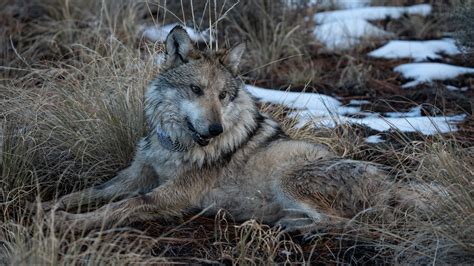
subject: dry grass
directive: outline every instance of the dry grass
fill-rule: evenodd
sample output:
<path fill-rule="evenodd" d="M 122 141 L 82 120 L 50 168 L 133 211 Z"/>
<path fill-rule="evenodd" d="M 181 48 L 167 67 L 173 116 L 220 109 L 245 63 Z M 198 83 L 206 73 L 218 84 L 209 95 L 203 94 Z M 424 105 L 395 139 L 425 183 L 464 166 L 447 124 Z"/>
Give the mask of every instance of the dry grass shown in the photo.
<path fill-rule="evenodd" d="M 246 58 L 250 61 L 248 65 L 253 67 L 244 68 L 243 72 L 254 79 L 271 79 L 278 74 L 278 70 L 286 60 L 293 65 L 296 59 L 303 60 L 302 55 L 305 54 L 305 45 L 311 39 L 307 37 L 304 27 L 301 26 L 305 24 L 303 15 L 303 11 L 298 12 L 292 11 L 286 6 L 285 1 L 279 1 L 263 0 L 261 1 L 245 1 L 231 11 L 228 20 L 230 34 L 240 36 L 247 42 L 248 50 Z"/>
<path fill-rule="evenodd" d="M 435 136 L 416 141 L 401 133 L 390 142 L 374 146 L 364 143 L 364 129 L 346 126 L 334 129 L 294 128 L 296 120 L 286 117 L 284 109 L 267 106 L 261 108 L 274 113 L 292 137 L 326 144 L 342 157 L 368 160 L 388 165 L 394 178 L 417 184 L 434 184 L 450 188 L 428 213 L 405 212 L 389 207 L 363 212 L 347 222 L 344 228 L 329 228 L 315 232 L 310 240 L 254 221 L 235 223 L 229 215 L 222 212 L 214 218 L 191 216 L 172 224 L 147 223 L 80 235 L 54 230 L 54 221 L 25 212 L 24 203 L 38 198 L 45 200 L 107 180 L 132 160 L 135 144 L 144 132 L 143 107 L 143 90 L 158 70 L 153 61 L 154 45 L 141 42 L 137 27 L 142 16 L 161 3 L 133 4 L 129 1 L 12 1 L 2 0 L 2 16 L 1 55 L 0 110 L 2 143 L 0 170 L 0 264 L 113 264 L 170 262 L 256 264 L 325 262 L 330 263 L 474 263 L 474 226 L 472 222 L 474 210 L 474 151 L 471 145 L 457 141 L 454 136 Z M 290 62 L 277 62 L 283 58 L 306 52 L 304 30 L 295 27 L 298 23 L 274 1 L 261 1 L 237 5 L 225 22 L 248 39 L 251 54 L 247 59 L 247 70 L 259 67 L 248 75 L 266 81 L 283 69 L 291 67 Z M 386 77 L 364 69 L 365 61 L 359 58 L 346 60 L 354 55 L 350 52 L 334 77 L 341 87 L 354 86 L 364 90 L 374 79 Z M 300 86 L 309 82 L 325 82 L 325 68 L 315 62 L 315 69 L 288 77 Z M 192 14 L 184 9 L 183 14 L 189 18 Z"/>
<path fill-rule="evenodd" d="M 470 2 L 465 4 L 459 5 L 447 15 L 452 23 L 458 30 L 455 35 L 459 43 L 464 47 L 464 51 L 469 59 L 473 59 L 474 49 L 474 22 L 470 18 L 474 11 L 474 3 Z"/>

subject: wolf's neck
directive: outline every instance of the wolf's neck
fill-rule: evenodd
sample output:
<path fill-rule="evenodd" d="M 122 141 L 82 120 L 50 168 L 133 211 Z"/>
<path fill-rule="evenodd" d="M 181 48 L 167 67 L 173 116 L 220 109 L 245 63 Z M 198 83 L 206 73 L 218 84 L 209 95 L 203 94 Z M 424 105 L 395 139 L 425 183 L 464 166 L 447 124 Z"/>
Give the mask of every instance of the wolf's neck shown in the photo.
<path fill-rule="evenodd" d="M 172 140 L 172 139 L 167 133 L 158 126 L 157 125 L 155 131 L 159 144 L 162 146 L 166 149 L 175 152 L 184 152 L 188 150 L 188 147 L 182 143 L 178 142 L 180 141 Z"/>
<path fill-rule="evenodd" d="M 247 145 L 260 131 L 265 118 L 256 108 L 253 110 L 246 110 L 241 113 L 241 117 L 236 124 L 229 128 L 221 135 L 213 141 L 208 146 L 202 147 L 196 146 L 188 152 L 184 153 L 186 159 L 192 161 L 198 165 L 198 166 L 225 165 L 231 161 L 234 154 Z"/>

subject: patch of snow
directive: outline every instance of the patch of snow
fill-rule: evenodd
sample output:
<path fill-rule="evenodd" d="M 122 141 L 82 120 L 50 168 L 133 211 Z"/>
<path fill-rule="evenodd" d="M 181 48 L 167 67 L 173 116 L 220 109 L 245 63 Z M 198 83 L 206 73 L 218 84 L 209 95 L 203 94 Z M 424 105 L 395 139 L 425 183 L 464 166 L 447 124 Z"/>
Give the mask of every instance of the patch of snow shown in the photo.
<path fill-rule="evenodd" d="M 375 26 L 368 22 L 370 20 L 377 20 L 384 19 L 388 17 L 394 18 L 398 18 L 405 14 L 428 15 L 431 11 L 431 6 L 427 4 L 422 4 L 406 7 L 367 7 L 333 11 L 321 12 L 314 16 L 314 21 L 320 25 L 316 26 L 314 33 L 315 37 L 322 42 L 330 49 L 347 49 L 358 43 L 364 38 L 379 38 L 392 36 L 393 34 Z"/>
<path fill-rule="evenodd" d="M 165 61 L 165 54 L 166 53 L 162 52 L 157 54 L 154 56 L 155 63 L 157 66 L 161 66 Z"/>
<path fill-rule="evenodd" d="M 181 24 L 175 23 L 162 26 L 151 26 L 143 27 L 143 36 L 152 41 L 157 42 L 164 42 L 167 36 L 172 29 L 176 26 Z M 200 32 L 194 29 L 187 26 L 183 26 L 183 27 L 194 42 L 207 42 L 212 40 L 212 39 L 207 30 Z"/>
<path fill-rule="evenodd" d="M 314 34 L 317 39 L 325 44 L 326 47 L 330 49 L 347 49 L 359 43 L 363 38 L 378 38 L 391 36 L 392 34 L 377 27 L 362 19 L 346 19 L 348 20 L 333 21 L 317 26 L 314 30 Z"/>
<path fill-rule="evenodd" d="M 358 100 L 352 99 L 354 100 L 350 100 L 349 105 L 359 105 L 370 104 L 370 101 L 364 100 Z"/>
<path fill-rule="evenodd" d="M 432 135 L 438 133 L 445 133 L 457 130 L 454 123 L 462 121 L 465 117 L 463 113 L 462 115 L 434 117 L 421 116 L 419 117 L 391 118 L 377 117 L 369 117 L 360 119 L 354 118 L 350 118 L 345 122 L 364 125 L 378 131 L 387 131 L 391 129 L 396 129 L 405 132 L 419 132 L 425 135 Z"/>
<path fill-rule="evenodd" d="M 381 143 L 386 141 L 382 139 L 380 135 L 372 135 L 368 137 L 365 140 L 365 142 L 370 143 Z"/>
<path fill-rule="evenodd" d="M 286 256 L 291 256 L 293 253 L 291 251 L 283 250 L 279 252 L 281 253 L 279 254 Z"/>
<path fill-rule="evenodd" d="M 421 116 L 421 106 L 416 106 L 412 108 L 407 112 L 389 112 L 385 113 L 385 116 L 394 118 L 413 117 Z"/>
<path fill-rule="evenodd" d="M 337 21 L 353 19 L 372 20 L 381 20 L 389 17 L 393 19 L 399 19 L 403 14 L 418 15 L 425 16 L 431 13 L 431 6 L 428 4 L 421 4 L 405 7 L 368 7 L 324 12 L 319 13 L 314 16 L 315 21 L 318 23 L 325 23 Z"/>
<path fill-rule="evenodd" d="M 330 96 L 316 93 L 309 93 L 291 92 L 275 90 L 265 89 L 250 85 L 246 85 L 246 90 L 253 96 L 259 99 L 264 102 L 268 102 L 276 104 L 286 105 L 290 108 L 299 109 L 309 109 L 314 111 L 319 114 L 325 115 L 329 112 L 336 112 L 342 106 L 341 102 L 334 98 Z"/>
<path fill-rule="evenodd" d="M 365 7 L 370 5 L 371 1 L 372 0 L 310 0 L 309 3 L 311 5 L 317 5 L 321 7 L 335 7 L 333 6 L 343 9 L 348 9 Z"/>
<path fill-rule="evenodd" d="M 457 129 L 454 124 L 461 121 L 465 118 L 465 114 L 450 116 L 431 117 L 421 116 L 421 106 L 413 107 L 409 112 L 397 112 L 387 113 L 392 117 L 385 117 L 375 114 L 369 114 L 362 118 L 357 118 L 345 116 L 345 114 L 362 114 L 359 107 L 352 107 L 342 106 L 341 102 L 334 98 L 326 95 L 315 93 L 310 93 L 288 92 L 275 90 L 265 89 L 250 85 L 246 85 L 246 89 L 249 93 L 263 102 L 267 102 L 284 105 L 297 110 L 290 115 L 299 117 L 299 121 L 296 127 L 300 127 L 310 122 L 314 123 L 317 126 L 334 127 L 339 124 L 347 123 L 364 125 L 372 129 L 379 131 L 387 131 L 391 129 L 396 129 L 405 132 L 420 132 L 426 135 L 431 135 L 437 133 L 446 133 Z"/>
<path fill-rule="evenodd" d="M 450 116 L 431 117 L 425 116 L 399 118 L 391 117 L 371 116 L 363 118 L 354 118 L 342 116 L 334 117 L 315 117 L 305 113 L 303 117 L 302 115 L 297 126 L 301 126 L 311 122 L 315 123 L 317 127 L 319 125 L 327 127 L 333 127 L 339 124 L 344 124 L 346 123 L 363 125 L 380 132 L 387 131 L 394 129 L 404 132 L 419 132 L 425 135 L 432 135 L 438 133 L 447 133 L 457 130 L 456 123 L 461 122 L 466 116 L 465 114 Z"/>
<path fill-rule="evenodd" d="M 410 63 L 408 64 L 403 64 L 394 68 L 394 71 L 398 72 L 402 74 L 404 78 L 409 79 L 413 79 L 413 81 L 407 83 L 401 86 L 404 88 L 407 88 L 415 86 L 422 83 L 430 82 L 434 80 L 443 80 L 455 78 L 460 75 L 467 74 L 474 74 L 474 68 L 462 67 L 447 64 L 439 63 Z"/>
<path fill-rule="evenodd" d="M 459 88 L 455 86 L 450 85 L 446 85 L 446 89 L 450 90 L 451 91 L 459 91 L 464 92 L 468 90 L 470 88 L 466 86 Z"/>
<path fill-rule="evenodd" d="M 310 0 L 306 3 L 310 6 L 315 6 L 325 8 L 348 9 L 366 7 L 370 5 L 371 1 L 372 0 Z M 301 6 L 302 2 L 301 0 L 287 0 L 286 3 L 289 8 L 297 8 L 297 7 Z"/>
<path fill-rule="evenodd" d="M 391 41 L 379 48 L 367 54 L 372 57 L 389 59 L 406 58 L 412 58 L 416 61 L 422 61 L 428 59 L 435 59 L 440 58 L 439 53 L 443 53 L 449 55 L 455 55 L 460 53 L 460 51 L 457 47 L 454 40 L 449 38 L 440 40 L 420 41 L 403 41 L 397 40 Z"/>

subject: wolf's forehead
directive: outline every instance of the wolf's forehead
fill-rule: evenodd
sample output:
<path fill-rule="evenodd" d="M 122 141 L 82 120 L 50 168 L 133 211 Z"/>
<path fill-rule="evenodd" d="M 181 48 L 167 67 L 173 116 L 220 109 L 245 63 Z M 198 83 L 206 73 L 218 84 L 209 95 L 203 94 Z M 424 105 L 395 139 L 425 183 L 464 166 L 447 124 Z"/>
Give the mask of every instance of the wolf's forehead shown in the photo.
<path fill-rule="evenodd" d="M 219 66 L 214 64 L 207 64 L 202 70 L 201 75 L 198 76 L 199 80 L 199 82 L 203 85 L 205 85 L 208 89 L 212 89 L 219 90 L 223 88 L 228 83 L 229 75 L 226 71 Z"/>

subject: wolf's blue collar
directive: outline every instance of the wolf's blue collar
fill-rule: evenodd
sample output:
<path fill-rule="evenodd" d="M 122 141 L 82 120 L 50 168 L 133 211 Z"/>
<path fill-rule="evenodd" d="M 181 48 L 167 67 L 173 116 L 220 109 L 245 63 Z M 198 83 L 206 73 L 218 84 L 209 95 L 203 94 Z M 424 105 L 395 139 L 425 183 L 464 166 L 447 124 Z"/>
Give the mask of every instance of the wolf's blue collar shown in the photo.
<path fill-rule="evenodd" d="M 178 152 L 183 152 L 188 150 L 186 146 L 181 143 L 177 141 L 173 141 L 170 136 L 166 134 L 163 130 L 158 127 L 156 127 L 157 138 L 160 144 L 165 148 L 171 151 Z"/>

